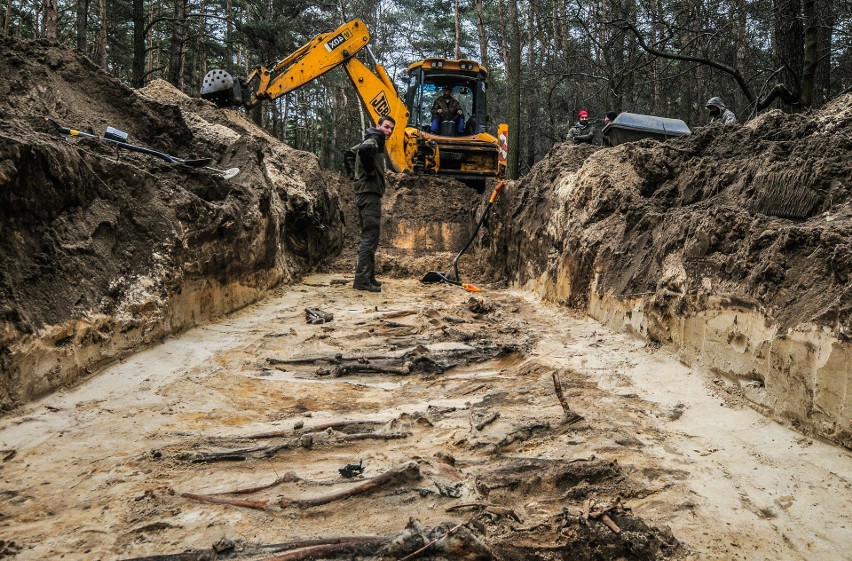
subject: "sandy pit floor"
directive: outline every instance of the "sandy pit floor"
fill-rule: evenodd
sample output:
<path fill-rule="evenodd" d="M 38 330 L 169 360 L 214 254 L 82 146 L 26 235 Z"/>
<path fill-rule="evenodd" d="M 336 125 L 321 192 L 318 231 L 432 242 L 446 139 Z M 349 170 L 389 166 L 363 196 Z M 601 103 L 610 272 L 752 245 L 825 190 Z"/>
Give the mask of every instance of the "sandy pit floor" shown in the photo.
<path fill-rule="evenodd" d="M 584 514 L 602 504 L 617 505 L 609 514 L 622 529 L 637 519 L 671 537 L 666 558 L 834 561 L 852 546 L 852 454 L 806 437 L 768 420 L 719 391 L 712 375 L 684 367 L 668 352 L 603 328 L 592 320 L 518 292 L 490 290 L 474 295 L 450 286 L 389 278 L 382 294 L 354 292 L 343 274 L 313 275 L 232 316 L 188 332 L 109 367 L 75 388 L 60 391 L 0 419 L 0 537 L 0 554 L 19 559 L 124 559 L 199 551 L 246 551 L 245 559 L 269 558 L 273 549 L 261 545 L 340 536 L 393 536 L 413 517 L 426 527 L 475 519 L 478 532 L 499 551 L 557 547 L 580 531 L 580 517 L 600 537 L 615 532 Z M 400 475 L 389 484 L 346 498 L 332 496 L 389 474 Z M 324 323 L 306 323 L 306 308 L 334 317 Z M 554 379 L 560 383 L 568 411 L 557 400 Z"/>

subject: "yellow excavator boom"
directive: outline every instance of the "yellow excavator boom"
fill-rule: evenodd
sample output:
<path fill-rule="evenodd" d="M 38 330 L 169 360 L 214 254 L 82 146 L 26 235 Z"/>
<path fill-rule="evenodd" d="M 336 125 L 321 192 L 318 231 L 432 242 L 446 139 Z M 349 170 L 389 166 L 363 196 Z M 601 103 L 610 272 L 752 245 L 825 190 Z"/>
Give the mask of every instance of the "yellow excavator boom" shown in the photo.
<path fill-rule="evenodd" d="M 459 138 L 441 137 L 427 134 L 416 126 L 409 126 L 411 113 L 382 65 L 376 64 L 372 69 L 354 56 L 367 46 L 371 38 L 367 27 L 361 19 L 352 19 L 331 32 L 317 35 L 285 58 L 268 67 L 258 66 L 244 78 L 235 79 L 224 70 L 212 70 L 203 78 L 201 96 L 223 106 L 242 106 L 250 108 L 265 100 L 274 100 L 302 86 L 339 66 L 344 68 L 374 125 L 382 115 L 393 117 L 396 125 L 394 132 L 385 144 L 391 166 L 397 172 L 437 173 L 478 178 L 498 175 L 503 166 L 496 161 L 498 150 L 498 140 L 483 131 Z M 416 64 L 433 66 L 456 65 L 462 70 L 474 72 L 479 66 L 472 61 L 446 61 L 442 59 L 427 59 Z"/>
<path fill-rule="evenodd" d="M 270 79 L 265 88 L 261 88 L 256 91 L 257 98 L 275 99 L 302 86 L 350 59 L 358 52 L 368 45 L 371 38 L 368 29 L 361 19 L 353 19 L 331 32 L 315 36 L 312 40 L 284 59 L 278 62 L 268 71 Z"/>
<path fill-rule="evenodd" d="M 406 171 L 411 169 L 411 164 L 407 161 L 403 147 L 404 132 L 408 121 L 409 112 L 384 68 L 377 64 L 373 70 L 353 56 L 368 45 L 371 38 L 368 29 L 361 19 L 353 19 L 331 32 L 318 35 L 289 55 L 270 67 L 258 66 L 245 79 L 236 81 L 227 73 L 221 70 L 212 70 L 204 78 L 201 95 L 224 106 L 241 105 L 250 108 L 265 100 L 273 100 L 298 88 L 339 66 L 343 66 L 374 123 L 383 115 L 391 116 L 396 123 L 395 132 L 387 141 L 386 146 L 392 167 L 396 171 Z"/>

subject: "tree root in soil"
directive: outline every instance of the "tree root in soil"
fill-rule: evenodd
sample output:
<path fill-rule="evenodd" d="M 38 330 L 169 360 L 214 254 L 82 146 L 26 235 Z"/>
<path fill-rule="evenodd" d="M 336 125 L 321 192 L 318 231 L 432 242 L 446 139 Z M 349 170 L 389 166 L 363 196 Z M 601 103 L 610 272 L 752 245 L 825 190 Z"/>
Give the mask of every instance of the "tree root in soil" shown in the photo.
<path fill-rule="evenodd" d="M 194 463 L 212 463 L 224 461 L 243 461 L 250 458 L 261 459 L 271 458 L 281 451 L 301 448 L 310 449 L 321 446 L 330 448 L 364 440 L 395 440 L 407 438 L 412 434 L 408 432 L 397 432 L 379 433 L 369 432 L 350 434 L 338 433 L 330 429 L 326 431 L 305 433 L 298 437 L 278 444 L 233 450 L 215 451 L 196 451 L 179 453 L 175 457 L 179 460 Z M 252 439 L 259 438 L 257 435 L 243 438 Z"/>
<path fill-rule="evenodd" d="M 403 465 L 385 472 L 371 479 L 364 481 L 345 490 L 324 496 L 305 499 L 296 499 L 282 498 L 277 501 L 263 500 L 250 500 L 221 496 L 227 493 L 208 494 L 182 493 L 181 497 L 200 502 L 225 505 L 264 510 L 277 506 L 281 508 L 295 507 L 300 508 L 307 508 L 323 505 L 355 496 L 369 493 L 377 489 L 403 482 L 418 480 L 422 478 L 419 466 L 414 462 L 409 462 Z M 301 479 L 291 474 L 286 474 L 271 484 L 229 492 L 231 494 L 248 494 L 271 488 L 286 482 L 290 482 Z"/>
<path fill-rule="evenodd" d="M 262 557 L 260 561 L 302 561 L 314 559 L 333 559 L 340 558 L 351 559 L 355 556 L 380 559 L 397 559 L 401 561 L 410 561 L 427 552 L 432 555 L 441 555 L 456 559 L 468 559 L 472 561 L 486 561 L 495 557 L 477 535 L 467 528 L 467 522 L 456 524 L 446 522 L 430 529 L 423 528 L 417 520 L 411 519 L 405 529 L 398 534 L 384 537 L 368 536 L 336 537 L 312 540 L 301 540 L 277 544 L 246 546 L 240 548 L 228 540 L 220 540 L 209 549 L 189 551 L 181 553 L 130 558 L 123 561 L 209 561 L 224 553 L 228 559 L 242 559 L 255 558 L 259 555 L 274 554 L 270 557 Z"/>
<path fill-rule="evenodd" d="M 302 365 L 306 364 L 327 365 L 318 367 L 315 371 L 317 375 L 338 377 L 356 374 L 385 374 L 401 376 L 415 374 L 440 374 L 457 366 L 484 362 L 515 351 L 515 345 L 486 345 L 478 347 L 468 346 L 461 348 L 433 351 L 421 344 L 399 355 L 376 354 L 365 356 L 345 356 L 341 354 L 286 358 L 267 357 L 267 362 L 271 365 Z"/>
<path fill-rule="evenodd" d="M 409 462 L 401 466 L 390 470 L 374 478 L 340 492 L 324 496 L 307 499 L 290 499 L 284 498 L 280 499 L 279 504 L 282 508 L 293 506 L 300 508 L 306 508 L 323 505 L 336 501 L 371 492 L 379 488 L 406 481 L 420 480 L 422 476 L 418 465 L 414 462 Z"/>

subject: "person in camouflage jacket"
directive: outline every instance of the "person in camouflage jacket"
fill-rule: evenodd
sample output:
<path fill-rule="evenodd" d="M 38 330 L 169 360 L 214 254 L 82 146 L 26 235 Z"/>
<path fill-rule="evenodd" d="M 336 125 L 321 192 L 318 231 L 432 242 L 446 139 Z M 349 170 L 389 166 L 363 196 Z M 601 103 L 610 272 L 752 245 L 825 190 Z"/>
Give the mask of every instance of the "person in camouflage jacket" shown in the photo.
<path fill-rule="evenodd" d="M 719 124 L 723 124 L 738 123 L 737 119 L 735 115 L 731 110 L 727 109 L 720 97 L 712 97 L 707 101 L 706 106 L 711 117 L 709 123 L 710 125 Z"/>

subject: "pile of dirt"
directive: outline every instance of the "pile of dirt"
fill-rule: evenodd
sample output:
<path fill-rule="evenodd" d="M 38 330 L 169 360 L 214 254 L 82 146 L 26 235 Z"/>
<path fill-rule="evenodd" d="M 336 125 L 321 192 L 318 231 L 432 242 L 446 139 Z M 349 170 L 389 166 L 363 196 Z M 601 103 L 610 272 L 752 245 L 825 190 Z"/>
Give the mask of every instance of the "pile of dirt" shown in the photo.
<path fill-rule="evenodd" d="M 818 111 L 792 115 L 773 110 L 743 125 L 699 128 L 688 136 L 664 143 L 648 140 L 602 149 L 564 144 L 558 146 L 523 179 L 510 187 L 501 209 L 500 230 L 487 249 L 505 276 L 518 285 L 537 290 L 549 299 L 587 310 L 599 319 L 635 329 L 654 342 L 682 346 L 687 363 L 697 363 L 747 381 L 761 391 L 754 399 L 767 409 L 839 441 L 852 444 L 843 396 L 852 379 L 848 368 L 852 335 L 852 192 L 848 170 L 852 152 L 852 95 L 845 95 Z M 706 354 L 706 335 L 694 335 L 705 328 L 691 321 L 711 308 L 730 312 L 731 325 L 719 329 L 719 358 Z M 817 360 L 807 348 L 822 348 Z M 777 340 L 791 338 L 782 349 Z"/>
<path fill-rule="evenodd" d="M 213 317 L 239 308 L 261 297 L 271 286 L 293 280 L 337 255 L 343 243 L 344 227 L 339 194 L 345 185 L 339 175 L 322 170 L 314 156 L 287 148 L 234 111 L 221 111 L 205 101 L 191 99 L 164 82 L 157 82 L 138 92 L 128 88 L 78 54 L 45 42 L 21 42 L 2 37 L 1 73 L 9 78 L 0 85 L 0 122 L 5 136 L 0 151 L 0 293 L 0 407 L 7 408 L 72 381 L 102 363 Z M 64 140 L 43 117 L 99 137 L 108 125 L 130 134 L 128 142 L 186 158 L 214 157 L 209 169 L 175 165 L 149 155 L 117 148 L 113 143 L 77 137 Z M 235 167 L 241 171 L 228 181 L 215 171 Z"/>
<path fill-rule="evenodd" d="M 503 266 L 516 282 L 524 283 L 546 264 L 552 248 L 573 254 L 572 288 L 568 301 L 579 306 L 587 302 L 595 271 L 601 274 L 595 288 L 600 295 L 608 292 L 623 298 L 667 288 L 678 295 L 705 295 L 708 278 L 714 291 L 735 293 L 751 299 L 784 329 L 811 321 L 852 336 L 852 193 L 847 165 L 852 157 L 852 95 L 847 95 L 818 112 L 794 115 L 772 111 L 740 127 L 704 127 L 679 140 L 666 143 L 643 141 L 600 151 L 584 146 L 560 145 L 512 190 L 504 221 Z M 685 276 L 667 279 L 666 263 L 674 255 L 682 262 Z M 526 271 L 526 263 L 539 263 L 534 271 Z"/>
<path fill-rule="evenodd" d="M 416 175 L 388 172 L 386 179 L 386 192 L 382 202 L 381 238 L 376 261 L 377 276 L 420 279 L 428 271 L 448 271 L 455 256 L 473 238 L 476 224 L 482 214 L 489 193 L 481 193 L 457 180 L 441 176 Z M 352 274 L 355 267 L 359 237 L 358 215 L 351 188 L 347 188 L 341 196 L 341 204 L 345 217 L 346 228 L 345 245 L 339 257 L 327 270 Z M 490 220 L 486 220 L 475 241 L 460 260 L 460 275 L 465 281 L 492 282 L 499 277 L 479 251 L 483 239 L 491 239 Z"/>

